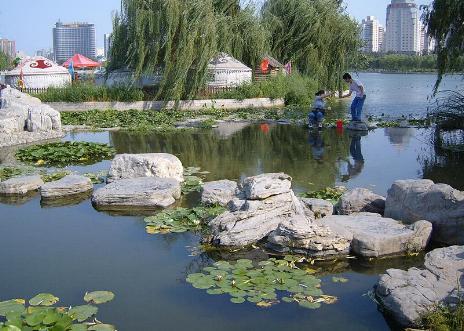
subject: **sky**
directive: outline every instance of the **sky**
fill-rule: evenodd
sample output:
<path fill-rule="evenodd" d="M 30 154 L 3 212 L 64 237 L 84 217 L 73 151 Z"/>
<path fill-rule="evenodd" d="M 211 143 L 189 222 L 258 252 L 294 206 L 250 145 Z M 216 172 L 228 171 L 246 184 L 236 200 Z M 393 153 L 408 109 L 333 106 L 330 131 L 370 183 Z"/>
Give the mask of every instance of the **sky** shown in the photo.
<path fill-rule="evenodd" d="M 53 0 L 0 0 L 0 37 L 16 41 L 16 49 L 33 56 L 38 49 L 53 48 L 52 29 L 55 23 L 59 20 L 65 23 L 78 21 L 83 22 L 94 23 L 96 27 L 97 48 L 103 48 L 103 34 L 112 32 L 112 13 L 120 8 L 120 0 L 81 0 L 75 1 Z M 381 24 L 385 25 L 386 8 L 390 0 L 345 0 L 348 13 L 359 21 L 369 15 L 378 17 Z M 428 4 L 431 0 L 416 0 L 417 5 Z M 79 6 L 71 6 L 77 2 Z"/>

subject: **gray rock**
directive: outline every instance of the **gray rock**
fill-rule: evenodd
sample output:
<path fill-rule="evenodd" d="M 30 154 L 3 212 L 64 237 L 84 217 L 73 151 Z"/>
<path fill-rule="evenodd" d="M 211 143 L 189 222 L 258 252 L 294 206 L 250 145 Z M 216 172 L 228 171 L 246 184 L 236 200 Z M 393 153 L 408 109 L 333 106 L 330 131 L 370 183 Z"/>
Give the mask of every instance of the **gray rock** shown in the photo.
<path fill-rule="evenodd" d="M 301 201 L 306 209 L 308 209 L 312 212 L 309 215 L 313 214 L 314 218 L 321 218 L 332 215 L 334 210 L 334 205 L 329 201 L 321 199 L 309 198 L 302 198 Z M 308 216 L 308 211 L 306 213 Z"/>
<path fill-rule="evenodd" d="M 368 124 L 364 122 L 360 122 L 352 121 L 348 123 L 346 127 L 347 130 L 358 131 L 368 131 L 369 129 Z"/>
<path fill-rule="evenodd" d="M 450 186 L 445 184 L 435 184 L 430 180 L 400 180 L 395 182 L 388 191 L 388 195 L 386 201 L 385 216 L 404 221 L 409 223 L 424 219 L 432 222 L 434 229 L 432 236 L 432 240 L 445 244 L 464 244 L 464 192 L 454 189 Z"/>
<path fill-rule="evenodd" d="M 42 198 L 47 199 L 62 198 L 66 196 L 79 194 L 87 192 L 93 189 L 93 185 L 90 179 L 84 176 L 74 175 L 68 175 L 61 179 L 53 182 L 47 183 L 41 186 L 40 190 Z"/>
<path fill-rule="evenodd" d="M 92 196 L 92 203 L 97 209 L 106 210 L 120 210 L 129 207 L 133 207 L 136 209 L 154 209 L 158 207 L 166 207 L 176 202 L 175 199 L 179 199 L 181 195 L 181 188 L 178 181 L 172 178 L 140 177 L 142 178 L 125 179 L 119 180 L 105 186 L 95 191 Z"/>
<path fill-rule="evenodd" d="M 258 242 L 277 228 L 279 224 L 288 218 L 294 210 L 293 199 L 293 192 L 289 192 L 282 194 L 276 195 L 263 200 L 242 200 L 234 201 L 238 204 L 238 208 L 231 209 L 235 211 L 227 211 L 217 217 L 209 223 L 212 232 L 214 244 L 224 246 L 243 246 Z"/>
<path fill-rule="evenodd" d="M 358 188 L 345 192 L 341 197 L 335 207 L 336 210 L 339 215 L 349 215 L 353 213 L 360 212 L 369 212 L 373 213 L 384 214 L 385 204 L 385 198 L 381 196 L 376 194 L 369 190 L 364 188 Z"/>
<path fill-rule="evenodd" d="M 377 214 L 361 213 L 347 216 L 335 215 L 323 218 L 319 223 L 328 227 L 333 233 L 345 238 L 351 242 L 351 252 L 356 255 L 367 257 L 376 257 L 409 253 L 421 251 L 428 245 L 432 230 L 432 223 L 425 221 L 419 221 L 410 226 L 407 226 L 395 220 L 388 218 L 383 218 Z"/>
<path fill-rule="evenodd" d="M 279 225 L 278 228 L 269 235 L 267 247 L 281 253 L 293 253 L 321 257 L 325 257 L 343 255 L 348 255 L 350 247 L 350 240 L 331 232 L 332 231 L 323 225 L 319 226 L 313 223 L 311 219 L 296 214 L 295 216 Z"/>
<path fill-rule="evenodd" d="M 181 161 L 176 156 L 165 153 L 149 153 L 147 154 L 120 154 L 116 155 L 111 164 L 107 181 L 110 183 L 116 180 L 133 178 L 146 177 L 171 178 L 180 182 L 184 181 L 183 172 L 183 167 Z"/>
<path fill-rule="evenodd" d="M 238 186 L 236 182 L 228 180 L 218 180 L 220 181 L 215 181 L 204 183 L 202 187 L 201 198 L 201 203 L 208 205 L 217 205 L 226 206 L 236 195 L 238 190 Z"/>
<path fill-rule="evenodd" d="M 264 199 L 274 195 L 276 195 L 290 192 L 292 178 L 284 173 L 267 173 L 256 176 L 245 178 L 242 184 L 242 189 L 247 199 L 253 200 Z"/>
<path fill-rule="evenodd" d="M 44 183 L 40 176 L 36 175 L 32 176 L 28 176 L 12 178 L 6 181 L 0 182 L 0 194 L 7 195 L 24 195 L 31 191 L 38 190 Z"/>
<path fill-rule="evenodd" d="M 419 321 L 422 315 L 439 303 L 450 304 L 455 304 L 462 300 L 462 289 L 464 285 L 464 279 L 463 275 L 464 265 L 464 246 L 451 246 L 449 247 L 436 249 L 426 254 L 425 258 L 424 269 L 411 268 L 407 271 L 395 269 L 389 269 L 381 276 L 379 281 L 375 288 L 376 297 L 385 310 L 400 324 L 406 327 L 410 326 L 412 327 L 419 326 Z"/>

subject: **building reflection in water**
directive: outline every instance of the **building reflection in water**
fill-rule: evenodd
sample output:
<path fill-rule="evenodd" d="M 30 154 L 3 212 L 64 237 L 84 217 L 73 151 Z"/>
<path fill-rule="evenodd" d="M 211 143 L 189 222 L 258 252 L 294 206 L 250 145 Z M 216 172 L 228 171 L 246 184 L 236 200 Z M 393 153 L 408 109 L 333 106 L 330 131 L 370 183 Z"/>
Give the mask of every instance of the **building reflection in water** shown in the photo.
<path fill-rule="evenodd" d="M 403 128 L 392 127 L 388 128 L 384 128 L 384 134 L 388 137 L 391 144 L 395 146 L 399 149 L 401 149 L 409 145 L 411 139 L 414 135 L 415 133 L 415 129 L 411 128 Z"/>

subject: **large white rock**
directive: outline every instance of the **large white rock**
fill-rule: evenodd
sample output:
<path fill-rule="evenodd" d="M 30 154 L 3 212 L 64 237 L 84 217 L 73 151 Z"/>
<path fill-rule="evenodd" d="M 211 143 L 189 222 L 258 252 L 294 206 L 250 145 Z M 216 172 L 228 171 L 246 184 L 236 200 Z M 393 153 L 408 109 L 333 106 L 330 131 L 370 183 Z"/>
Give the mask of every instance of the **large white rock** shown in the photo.
<path fill-rule="evenodd" d="M 306 210 L 306 214 L 309 215 L 313 214 L 314 219 L 315 218 L 321 218 L 332 215 L 334 210 L 334 205 L 329 201 L 321 199 L 311 198 L 302 198 L 301 201 Z"/>
<path fill-rule="evenodd" d="M 228 180 L 218 180 L 220 181 L 215 181 L 204 183 L 202 187 L 201 198 L 201 203 L 208 205 L 217 205 L 226 206 L 236 195 L 238 191 L 238 186 L 236 182 Z"/>
<path fill-rule="evenodd" d="M 361 213 L 347 216 L 335 215 L 323 218 L 320 222 L 327 227 L 334 233 L 345 238 L 351 242 L 351 252 L 356 255 L 367 257 L 378 257 L 383 256 L 418 252 L 423 250 L 428 245 L 432 230 L 432 223 L 425 221 L 419 221 L 410 226 L 407 226 L 395 220 L 388 218 L 382 218 L 379 214 Z"/>
<path fill-rule="evenodd" d="M 368 212 L 382 214 L 384 213 L 385 205 L 385 198 L 381 196 L 376 194 L 369 190 L 364 188 L 355 188 L 357 189 L 350 190 L 344 193 L 339 200 L 335 207 L 336 210 L 339 215 L 349 215 L 353 213 L 362 212 Z"/>
<path fill-rule="evenodd" d="M 430 180 L 400 180 L 395 182 L 388 191 L 388 195 L 386 201 L 385 216 L 411 223 L 420 220 L 427 220 L 433 223 L 434 230 L 431 238 L 435 241 L 449 245 L 454 244 L 464 244 L 464 192 L 454 189 L 450 186 L 445 184 L 435 184 Z"/>
<path fill-rule="evenodd" d="M 44 183 L 40 176 L 36 175 L 30 176 L 17 177 L 9 179 L 0 183 L 0 194 L 7 195 L 24 195 L 31 191 L 38 190 Z"/>
<path fill-rule="evenodd" d="M 172 178 L 180 182 L 184 181 L 183 172 L 183 167 L 181 162 L 175 155 L 164 153 L 148 153 L 146 154 L 120 154 L 116 155 L 111 164 L 108 176 L 108 183 L 122 179 L 144 177 Z"/>
<path fill-rule="evenodd" d="M 53 182 L 47 183 L 41 186 L 40 190 L 42 198 L 48 199 L 59 198 L 66 196 L 79 194 L 87 192 L 93 189 L 93 185 L 91 181 L 88 177 L 77 175 L 68 175 L 61 179 Z"/>
<path fill-rule="evenodd" d="M 97 209 L 106 210 L 116 210 L 127 209 L 127 207 L 133 207 L 136 209 L 153 209 L 159 207 L 166 207 L 176 202 L 175 199 L 179 199 L 181 195 L 181 189 L 180 184 L 177 180 L 170 178 L 146 177 L 138 177 L 140 178 L 125 179 L 119 180 L 109 184 L 95 191 L 92 196 L 92 203 Z"/>
<path fill-rule="evenodd" d="M 247 199 L 254 200 L 267 198 L 271 196 L 290 192 L 292 178 L 284 173 L 267 173 L 256 176 L 245 178 L 242 184 L 242 189 Z"/>
<path fill-rule="evenodd" d="M 440 303 L 449 304 L 455 304 L 462 300 L 462 289 L 464 285 L 464 246 L 452 246 L 448 247 L 436 249 L 426 254 L 425 258 L 424 269 L 411 268 L 407 271 L 395 269 L 389 269 L 380 278 L 375 290 L 376 296 L 379 302 L 386 311 L 401 325 L 407 327 L 419 326 L 420 319 L 422 315 Z"/>

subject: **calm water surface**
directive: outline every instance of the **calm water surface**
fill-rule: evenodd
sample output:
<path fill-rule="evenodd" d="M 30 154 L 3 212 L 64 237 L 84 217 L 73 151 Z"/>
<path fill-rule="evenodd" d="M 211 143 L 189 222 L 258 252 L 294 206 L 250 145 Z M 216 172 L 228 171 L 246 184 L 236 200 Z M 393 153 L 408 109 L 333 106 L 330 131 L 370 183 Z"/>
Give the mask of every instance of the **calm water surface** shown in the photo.
<path fill-rule="evenodd" d="M 340 299 L 335 305 L 323 305 L 319 310 L 308 310 L 293 304 L 282 303 L 267 309 L 261 309 L 249 303 L 238 305 L 230 303 L 228 295 L 212 296 L 187 284 L 184 280 L 187 274 L 198 271 L 216 260 L 247 257 L 257 261 L 268 257 L 260 250 L 242 253 L 209 255 L 196 250 L 200 237 L 193 233 L 158 235 L 146 235 L 142 216 L 115 216 L 95 211 L 88 200 L 66 207 L 41 207 L 40 198 L 36 196 L 16 203 L 0 202 L 0 300 L 21 297 L 29 298 L 40 292 L 52 292 L 66 305 L 80 305 L 85 291 L 108 289 L 116 294 L 115 301 L 100 306 L 99 319 L 116 325 L 119 330 L 297 330 L 389 330 L 391 326 L 368 295 L 380 274 L 390 267 L 405 268 L 422 264 L 422 258 L 386 259 L 371 263 L 358 260 L 339 261 L 329 265 L 319 265 L 323 291 Z M 311 134 L 303 127 L 284 125 L 249 125 L 236 123 L 205 131 L 164 134 L 139 134 L 119 132 L 82 133 L 69 135 L 64 139 L 108 142 L 121 153 L 167 152 L 177 155 L 185 166 L 198 166 L 210 172 L 206 180 L 241 178 L 265 172 L 284 171 L 292 176 L 294 189 L 299 192 L 337 185 L 352 187 L 366 187 L 384 195 L 394 180 L 404 178 L 430 178 L 463 189 L 462 168 L 463 162 L 460 156 L 444 154 L 429 144 L 431 131 L 422 129 L 378 129 L 363 136 L 328 130 Z M 82 172 L 109 169 L 109 160 L 91 166 L 70 168 Z M 350 280 L 347 284 L 331 283 L 332 275 L 342 276 Z M 185 205 L 194 205 L 199 196 L 194 194 L 181 201 Z"/>

